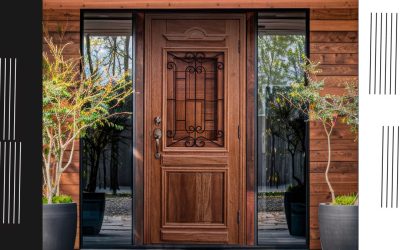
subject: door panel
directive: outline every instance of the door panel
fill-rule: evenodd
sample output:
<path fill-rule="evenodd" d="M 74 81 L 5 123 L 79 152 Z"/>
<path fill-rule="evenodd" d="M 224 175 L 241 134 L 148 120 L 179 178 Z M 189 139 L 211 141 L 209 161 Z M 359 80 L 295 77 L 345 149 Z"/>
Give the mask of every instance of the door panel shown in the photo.
<path fill-rule="evenodd" d="M 149 14 L 146 18 L 146 61 L 146 99 L 145 103 L 146 127 L 145 145 L 147 150 L 145 172 L 145 243 L 175 243 L 192 244 L 199 243 L 236 244 L 240 243 L 240 220 L 243 189 L 240 138 L 240 112 L 242 102 L 240 92 L 243 76 L 239 46 L 243 29 L 243 16 L 234 14 L 228 15 Z"/>

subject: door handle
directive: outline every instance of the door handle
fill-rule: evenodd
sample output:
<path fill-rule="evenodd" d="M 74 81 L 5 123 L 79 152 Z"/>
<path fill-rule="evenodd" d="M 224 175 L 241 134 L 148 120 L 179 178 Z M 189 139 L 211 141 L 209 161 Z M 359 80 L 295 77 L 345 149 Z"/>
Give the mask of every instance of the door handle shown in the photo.
<path fill-rule="evenodd" d="M 155 128 L 153 134 L 156 144 L 156 151 L 154 155 L 155 159 L 159 159 L 161 158 L 160 147 L 160 141 L 162 136 L 162 132 L 160 128 L 156 128 L 156 130 Z"/>

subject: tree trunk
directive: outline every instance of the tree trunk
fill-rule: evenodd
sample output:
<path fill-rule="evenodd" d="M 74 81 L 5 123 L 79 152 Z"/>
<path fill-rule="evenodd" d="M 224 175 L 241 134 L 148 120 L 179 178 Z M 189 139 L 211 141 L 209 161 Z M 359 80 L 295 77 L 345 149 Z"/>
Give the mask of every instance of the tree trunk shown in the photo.
<path fill-rule="evenodd" d="M 110 175 L 110 188 L 113 192 L 114 196 L 116 194 L 118 189 L 119 189 L 118 176 L 118 169 L 119 161 L 118 157 L 119 153 L 119 141 L 115 139 L 114 139 L 111 146 L 111 159 L 110 166 L 111 164 Z M 113 136 L 114 138 L 117 136 Z"/>
<path fill-rule="evenodd" d="M 335 193 L 329 179 L 329 173 L 331 161 L 331 137 L 332 127 L 329 132 L 327 129 L 325 124 L 324 126 L 327 137 L 328 155 L 328 159 L 325 174 L 325 179 L 331 194 L 332 203 L 336 202 L 335 201 Z"/>
<path fill-rule="evenodd" d="M 107 187 L 107 172 L 106 157 L 106 150 L 103 150 L 102 157 L 103 155 L 103 175 L 104 189 L 108 188 Z"/>
<path fill-rule="evenodd" d="M 87 191 L 92 193 L 95 192 L 97 184 L 97 178 L 99 166 L 99 153 L 96 153 L 94 157 L 95 157 L 94 161 L 92 161 L 90 174 L 88 186 L 87 184 Z"/>
<path fill-rule="evenodd" d="M 89 35 L 88 35 L 86 35 L 86 43 L 87 57 L 88 61 L 89 69 L 91 76 L 93 73 L 93 65 L 91 55 L 90 37 Z"/>
<path fill-rule="evenodd" d="M 300 179 L 296 177 L 295 172 L 295 153 L 290 152 L 292 161 L 291 164 L 292 162 L 292 178 L 296 181 L 298 185 L 302 185 L 302 183 Z"/>

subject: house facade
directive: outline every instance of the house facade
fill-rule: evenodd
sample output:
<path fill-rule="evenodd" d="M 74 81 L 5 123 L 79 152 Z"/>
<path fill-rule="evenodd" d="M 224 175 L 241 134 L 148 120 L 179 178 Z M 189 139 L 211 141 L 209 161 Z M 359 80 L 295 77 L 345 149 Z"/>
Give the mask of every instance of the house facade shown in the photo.
<path fill-rule="evenodd" d="M 265 115 L 261 109 L 260 93 L 274 93 L 269 89 L 260 90 L 262 74 L 260 54 L 271 44 L 270 36 L 290 35 L 302 39 L 304 54 L 312 60 L 320 63 L 319 79 L 325 79 L 325 94 L 341 94 L 345 82 L 356 82 L 358 74 L 358 2 L 341 0 L 313 1 L 146 1 L 45 0 L 43 6 L 43 22 L 45 29 L 59 43 L 71 43 L 64 52 L 66 58 L 78 58 L 87 51 L 87 37 L 105 35 L 127 37 L 127 30 L 132 38 L 129 47 L 132 53 L 130 65 L 135 91 L 132 101 L 134 118 L 131 127 L 134 145 L 128 150 L 132 156 L 130 171 L 124 173 L 132 175 L 131 189 L 133 194 L 131 214 L 132 218 L 132 245 L 214 245 L 251 246 L 274 245 L 272 235 L 275 231 L 268 231 L 268 212 L 266 219 L 261 214 L 261 203 L 273 204 L 272 193 L 282 193 L 293 183 L 294 173 L 305 188 L 304 239 L 295 246 L 320 250 L 318 223 L 318 203 L 329 201 L 330 195 L 324 177 L 327 154 L 325 133 L 319 123 L 309 123 L 304 128 L 304 150 L 286 162 L 279 154 L 279 148 L 285 149 L 287 142 L 277 140 L 273 146 L 270 141 L 264 143 L 261 138 L 275 138 L 262 132 L 273 126 L 274 120 L 263 119 Z M 333 131 L 331 179 L 337 194 L 358 193 L 358 146 L 349 130 L 341 124 Z M 63 193 L 71 195 L 78 204 L 82 204 L 84 190 L 82 163 L 83 146 L 77 144 L 73 165 L 63 176 L 61 188 Z M 85 246 L 80 224 L 75 247 Z M 293 162 L 293 168 L 270 170 L 289 164 Z M 305 165 L 294 165 L 301 160 Z M 79 223 L 82 223 L 82 205 Z M 266 47 L 259 47 L 267 40 Z M 291 221 L 298 219 L 292 214 Z M 264 218 L 267 224 L 260 224 Z"/>

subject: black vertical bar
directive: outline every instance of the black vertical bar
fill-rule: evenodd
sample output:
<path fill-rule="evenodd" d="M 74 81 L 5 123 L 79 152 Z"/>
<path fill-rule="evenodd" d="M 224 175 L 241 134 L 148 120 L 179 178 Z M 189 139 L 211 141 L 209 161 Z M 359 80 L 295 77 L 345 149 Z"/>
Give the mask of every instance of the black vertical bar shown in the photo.
<path fill-rule="evenodd" d="M 393 173 L 394 169 L 394 142 L 395 138 L 394 133 L 395 133 L 394 126 L 392 126 L 392 162 L 391 183 L 391 206 L 393 209 L 393 185 L 394 171 Z"/>
<path fill-rule="evenodd" d="M 393 13 L 391 13 L 390 30 L 390 78 L 389 76 L 390 81 L 388 82 L 390 82 L 389 93 L 391 96 L 392 90 L 392 45 L 393 31 L 392 33 L 393 25 Z"/>
<path fill-rule="evenodd" d="M 370 18 L 370 53 L 369 70 L 369 94 L 371 94 L 371 77 L 372 71 L 371 73 L 372 57 L 372 13 L 371 11 Z"/>
<path fill-rule="evenodd" d="M 375 15 L 376 13 L 375 18 L 375 47 L 374 45 L 375 49 L 374 66 L 374 94 L 376 94 L 376 74 L 377 68 L 376 70 L 377 62 L 377 31 L 378 23 L 377 18 L 378 14 L 376 12 Z"/>
<path fill-rule="evenodd" d="M 387 146 L 386 151 L 387 155 L 386 170 L 386 209 L 388 206 L 388 188 L 389 172 L 389 135 L 390 133 L 389 126 L 387 126 Z"/>
<path fill-rule="evenodd" d="M 385 56 L 384 73 L 384 93 L 386 96 L 387 82 L 387 43 L 388 45 L 387 38 L 387 32 L 388 34 L 387 30 L 388 26 L 387 21 L 387 16 L 388 16 L 386 12 L 385 17 Z"/>
<path fill-rule="evenodd" d="M 383 23 L 382 25 L 383 21 L 383 15 L 381 12 L 380 32 L 380 61 L 379 65 L 380 69 L 379 80 L 379 94 L 381 94 L 381 90 L 382 80 L 381 78 L 382 74 L 382 35 Z"/>
<path fill-rule="evenodd" d="M 397 184 L 396 189 L 396 208 L 398 208 L 398 200 L 399 184 L 399 151 L 400 153 L 399 148 L 399 143 L 400 139 L 399 134 L 400 130 L 398 125 L 397 133 L 398 137 L 397 135 L 397 177 L 396 186 Z"/>
<path fill-rule="evenodd" d="M 384 126 L 382 126 L 382 154 L 381 171 L 381 209 L 383 206 L 383 182 L 384 166 L 384 139 L 385 137 Z"/>
<path fill-rule="evenodd" d="M 397 42 L 398 44 L 397 40 L 398 34 L 397 36 L 398 30 L 398 13 L 396 13 L 396 32 L 395 49 L 395 78 L 394 82 L 395 86 L 395 96 L 397 93 Z"/>

